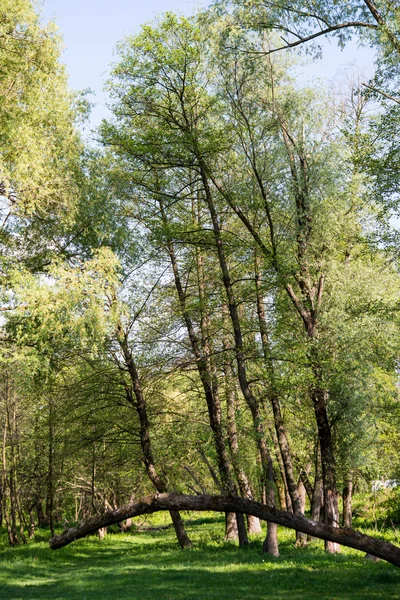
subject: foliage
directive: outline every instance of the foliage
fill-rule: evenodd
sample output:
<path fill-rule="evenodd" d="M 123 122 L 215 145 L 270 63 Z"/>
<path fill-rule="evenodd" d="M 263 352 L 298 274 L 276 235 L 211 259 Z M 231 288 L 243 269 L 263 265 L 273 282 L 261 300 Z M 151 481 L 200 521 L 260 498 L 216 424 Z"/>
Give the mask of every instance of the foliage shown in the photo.
<path fill-rule="evenodd" d="M 335 2 L 215 2 L 209 10 L 188 19 L 168 13 L 118 45 L 119 60 L 109 80 L 113 117 L 99 128 L 104 148 L 85 148 L 75 125 L 83 112 L 79 97 L 68 91 L 64 70 L 59 61 L 60 41 L 53 25 L 43 27 L 30 0 L 0 0 L 1 26 L 0 191 L 2 195 L 2 329 L 0 407 L 3 459 L 0 501 L 11 544 L 23 541 L 34 524 L 77 520 L 149 492 L 157 478 L 167 487 L 185 491 L 220 491 L 231 477 L 233 490 L 259 499 L 277 489 L 284 507 L 303 477 L 310 499 L 322 473 L 325 497 L 346 486 L 352 477 L 360 489 L 384 475 L 399 477 L 398 447 L 399 276 L 392 216 L 398 213 L 398 103 L 394 83 L 398 78 L 397 8 L 383 1 L 375 15 L 372 2 L 348 2 L 344 8 Z M 343 48 L 352 34 L 378 49 L 376 78 L 338 106 L 325 90 L 298 86 L 293 76 L 294 54 L 286 50 L 325 32 L 335 35 Z M 254 581 L 252 570 L 264 569 L 252 546 L 248 574 L 254 590 L 262 590 L 263 580 Z M 278 596 L 296 592 L 295 567 Z M 284 544 L 289 567 L 298 557 Z M 353 585 L 352 592 L 367 598 L 368 590 Z M 229 565 L 220 567 L 229 578 L 238 585 Z M 320 579 L 318 597 L 339 591 L 325 591 Z M 289 35 L 280 54 L 281 34 Z M 312 561 L 325 560 L 311 549 Z M 231 551 L 217 543 L 222 557 Z M 397 499 L 388 508 L 395 516 Z"/>

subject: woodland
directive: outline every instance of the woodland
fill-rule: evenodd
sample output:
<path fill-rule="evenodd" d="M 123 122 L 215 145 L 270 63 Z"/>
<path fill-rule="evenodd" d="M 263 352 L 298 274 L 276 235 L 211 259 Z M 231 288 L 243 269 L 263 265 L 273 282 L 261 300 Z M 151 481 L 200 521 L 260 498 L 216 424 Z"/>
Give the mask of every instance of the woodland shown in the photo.
<path fill-rule="evenodd" d="M 223 539 L 236 541 L 241 553 L 258 539 L 265 556 L 279 557 L 280 525 L 292 531 L 291 545 L 299 555 L 321 538 L 329 556 L 340 552 L 341 545 L 362 551 L 372 562 L 381 558 L 399 567 L 400 481 L 400 409 L 399 402 L 400 310 L 399 236 L 400 200 L 400 6 L 389 0 L 292 0 L 218 0 L 188 19 L 168 12 L 119 43 L 115 63 L 106 84 L 112 113 L 88 141 L 83 131 L 91 108 L 85 94 L 70 90 L 61 57 L 62 41 L 55 24 L 42 24 L 39 7 L 30 0 L 0 0 L 0 242 L 1 246 L 0 399 L 0 523 L 2 540 L 13 547 L 29 546 L 44 531 L 54 550 L 97 531 L 101 539 L 112 525 L 124 532 L 136 527 L 131 519 L 165 510 L 181 549 L 195 545 L 184 522 L 188 514 L 224 515 Z M 301 61 L 318 59 L 326 37 L 346 51 L 350 41 L 375 50 L 374 76 L 355 75 L 335 87 L 299 82 L 295 71 Z M 376 528 L 371 534 L 361 533 L 363 519 Z"/>

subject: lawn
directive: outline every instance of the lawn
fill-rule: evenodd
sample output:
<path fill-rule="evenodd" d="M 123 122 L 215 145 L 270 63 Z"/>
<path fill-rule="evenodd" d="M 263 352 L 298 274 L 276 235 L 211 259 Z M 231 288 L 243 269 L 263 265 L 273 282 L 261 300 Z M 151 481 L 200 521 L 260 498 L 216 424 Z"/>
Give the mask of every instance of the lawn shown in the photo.
<path fill-rule="evenodd" d="M 276 559 L 261 554 L 261 539 L 254 539 L 247 549 L 239 549 L 233 543 L 223 543 L 223 520 L 219 517 L 197 518 L 193 514 L 188 530 L 194 542 L 194 548 L 183 551 L 178 548 L 171 530 L 152 532 L 133 532 L 129 534 L 110 534 L 102 543 L 95 537 L 78 541 L 58 551 L 50 551 L 45 539 L 17 548 L 8 548 L 3 534 L 0 563 L 0 600 L 32 600 L 36 599 L 85 600 L 103 599 L 174 600 L 186 599 L 229 600 L 239 599 L 244 600 L 383 600 L 400 599 L 400 569 L 381 561 L 377 563 L 366 562 L 361 553 L 343 547 L 341 555 L 331 556 L 325 554 L 320 543 L 297 550 L 293 545 L 294 533 L 281 528 L 280 557 Z M 39 536 L 46 538 L 46 532 L 40 532 Z"/>

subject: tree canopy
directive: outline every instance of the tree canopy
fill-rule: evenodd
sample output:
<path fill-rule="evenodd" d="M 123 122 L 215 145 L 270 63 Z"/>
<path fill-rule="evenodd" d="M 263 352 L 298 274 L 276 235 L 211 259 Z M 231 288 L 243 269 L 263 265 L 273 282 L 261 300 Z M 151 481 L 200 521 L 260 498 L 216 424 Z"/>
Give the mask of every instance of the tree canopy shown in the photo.
<path fill-rule="evenodd" d="M 236 513 L 227 517 L 227 537 L 233 522 L 243 546 L 249 533 L 260 532 L 259 517 L 268 521 L 264 551 L 279 555 L 276 524 L 292 523 L 299 547 L 306 543 L 305 534 L 321 536 L 332 553 L 342 540 L 385 558 L 392 555 L 350 530 L 352 492 L 367 492 L 375 479 L 399 480 L 398 385 L 399 339 L 398 189 L 399 71 L 398 8 L 390 2 L 300 2 L 218 1 L 190 19 L 167 13 L 118 45 L 118 57 L 108 83 L 112 116 L 99 127 L 97 148 L 87 146 L 78 129 L 87 107 L 81 97 L 68 90 L 64 68 L 60 64 L 60 40 L 53 25 L 42 26 L 34 5 L 29 0 L 0 0 L 1 75 L 0 140 L 2 310 L 0 406 L 2 441 L 1 513 L 11 545 L 25 541 L 35 521 L 54 530 L 55 522 L 93 519 L 67 535 L 71 538 L 140 513 L 135 499 L 156 490 L 155 510 L 168 509 L 182 548 L 190 545 L 179 510 L 185 510 L 187 496 L 171 497 L 170 492 L 196 493 L 210 509 Z M 320 36 L 333 35 L 344 49 L 350 37 L 376 49 L 375 77 L 337 95 L 330 90 L 298 84 L 295 67 L 298 51 L 316 51 Z M 131 514 L 118 507 L 131 504 Z"/>

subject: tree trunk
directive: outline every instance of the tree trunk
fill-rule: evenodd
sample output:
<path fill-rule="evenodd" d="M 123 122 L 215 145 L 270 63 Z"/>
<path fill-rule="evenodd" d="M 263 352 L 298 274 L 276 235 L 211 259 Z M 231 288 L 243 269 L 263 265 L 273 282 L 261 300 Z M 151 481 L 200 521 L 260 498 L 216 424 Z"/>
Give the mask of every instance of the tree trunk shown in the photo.
<path fill-rule="evenodd" d="M 183 521 L 180 515 L 179 510 L 170 510 L 170 516 L 173 523 L 177 539 L 182 549 L 183 548 L 189 547 L 193 544 L 190 539 L 186 533 Z"/>
<path fill-rule="evenodd" d="M 228 335 L 226 332 L 223 338 L 224 358 L 225 392 L 227 408 L 227 425 L 228 441 L 231 453 L 233 467 L 238 483 L 241 496 L 249 499 L 253 499 L 252 493 L 247 475 L 241 466 L 240 461 L 240 454 L 238 437 L 236 419 L 236 387 L 233 376 L 233 372 L 228 353 L 229 343 Z M 249 534 L 258 534 L 262 532 L 260 521 L 252 515 L 248 515 L 247 521 L 248 527 Z M 227 321 L 227 310 L 226 303 L 223 302 L 222 309 L 223 321 L 226 326 L 225 331 L 228 332 Z"/>
<path fill-rule="evenodd" d="M 54 536 L 54 437 L 53 406 L 53 401 L 50 397 L 48 406 L 49 410 L 48 419 L 48 441 L 49 445 L 48 452 L 48 470 L 47 491 L 46 514 L 50 527 L 51 535 Z"/>
<path fill-rule="evenodd" d="M 339 520 L 338 500 L 336 488 L 336 473 L 333 449 L 332 434 L 327 412 L 327 391 L 318 387 L 313 390 L 314 409 L 317 421 L 320 446 L 321 450 L 321 459 L 324 497 L 324 520 L 326 524 L 333 527 L 338 526 Z M 325 549 L 329 552 L 337 552 L 341 550 L 338 544 L 329 540 L 325 540 Z"/>
<path fill-rule="evenodd" d="M 296 480 L 293 467 L 290 449 L 285 428 L 278 394 L 276 390 L 276 382 L 275 371 L 271 353 L 267 323 L 262 293 L 262 285 L 260 263 L 257 251 L 255 251 L 254 263 L 255 269 L 255 284 L 257 304 L 257 311 L 262 345 L 264 358 L 270 380 L 269 383 L 270 390 L 268 396 L 273 412 L 275 429 L 285 473 L 285 481 L 290 497 L 294 514 L 302 514 L 298 493 Z"/>
<path fill-rule="evenodd" d="M 302 512 L 298 514 L 304 514 L 305 507 L 306 491 L 305 487 L 301 479 L 298 484 L 298 488 L 299 508 Z M 296 546 L 302 547 L 306 545 L 306 536 L 300 532 L 296 532 Z"/>
<path fill-rule="evenodd" d="M 118 509 L 88 519 L 76 527 L 68 529 L 60 535 L 54 536 L 50 541 L 50 548 L 57 549 L 67 545 L 96 531 L 101 527 L 105 527 L 126 519 L 163 510 L 182 510 L 228 512 L 236 512 L 253 514 L 261 519 L 303 532 L 312 536 L 338 543 L 373 555 L 400 567 L 400 548 L 388 542 L 380 540 L 345 527 L 334 527 L 312 521 L 303 516 L 291 514 L 257 502 L 238 497 L 212 496 L 203 495 L 191 496 L 172 493 L 146 497 L 139 501 L 124 506 Z"/>
<path fill-rule="evenodd" d="M 349 472 L 346 485 L 343 490 L 343 522 L 344 526 L 348 527 L 352 527 L 352 503 L 353 481 L 353 476 L 351 472 Z"/>
<path fill-rule="evenodd" d="M 201 310 L 201 332 L 202 336 L 201 343 L 196 334 L 192 320 L 187 308 L 186 295 L 181 280 L 174 247 L 170 239 L 167 243 L 167 248 L 170 259 L 182 315 L 186 326 L 193 354 L 196 360 L 196 365 L 204 391 L 208 411 L 210 426 L 213 433 L 214 440 L 218 462 L 218 467 L 223 491 L 229 495 L 236 494 L 235 486 L 231 474 L 230 463 L 225 445 L 222 423 L 222 414 L 218 388 L 218 379 L 211 362 L 207 328 L 207 316 Z M 204 274 L 201 262 L 197 253 L 197 259 L 199 295 L 202 300 L 202 306 L 204 306 Z M 163 224 L 168 225 L 167 218 L 162 200 L 159 201 Z M 237 528 L 241 534 L 239 538 L 240 543 L 247 544 L 247 537 L 243 535 L 243 525 Z"/>
<path fill-rule="evenodd" d="M 269 427 L 270 434 L 274 444 L 274 449 L 276 461 L 278 465 L 280 474 L 280 478 L 276 483 L 279 499 L 281 509 L 286 511 L 293 512 L 292 503 L 287 484 L 285 471 L 281 453 L 277 436 L 275 430 L 271 427 Z"/>
<path fill-rule="evenodd" d="M 204 192 L 212 223 L 214 235 L 222 277 L 227 299 L 229 313 L 233 331 L 235 354 L 239 384 L 244 398 L 250 409 L 252 416 L 258 449 L 260 454 L 263 472 L 264 483 L 269 487 L 268 499 L 275 506 L 272 460 L 265 439 L 262 417 L 260 411 L 259 405 L 251 390 L 248 382 L 244 352 L 243 338 L 237 306 L 225 253 L 218 216 L 215 209 L 210 188 L 206 169 L 202 157 L 197 155 Z M 276 528 L 273 528 L 269 534 L 269 539 L 275 535 L 275 543 L 271 545 L 272 551 L 276 552 L 277 541 Z"/>
<path fill-rule="evenodd" d="M 233 541 L 238 539 L 238 528 L 237 524 L 236 513 L 232 512 L 226 512 L 225 515 L 225 541 Z"/>
<path fill-rule="evenodd" d="M 312 520 L 320 522 L 324 503 L 323 500 L 323 483 L 322 479 L 320 451 L 319 440 L 317 440 L 315 452 L 315 472 L 314 485 L 312 497 L 311 508 L 311 516 Z"/>
<path fill-rule="evenodd" d="M 158 492 L 163 493 L 167 492 L 167 483 L 157 472 L 152 450 L 150 434 L 150 426 L 147 413 L 146 401 L 143 392 L 137 369 L 131 352 L 128 345 L 127 337 L 123 330 L 121 322 L 117 324 L 118 339 L 131 380 L 131 382 L 136 401 L 133 400 L 131 388 L 127 387 L 126 392 L 127 399 L 130 404 L 135 407 L 139 417 L 140 429 L 140 438 L 144 462 L 149 478 Z M 173 510 L 170 514 L 175 530 L 176 536 L 181 547 L 183 548 L 191 546 L 191 540 L 186 534 L 182 520 L 178 511 Z"/>
<path fill-rule="evenodd" d="M 268 520 L 267 534 L 262 546 L 263 552 L 271 555 L 279 558 L 279 549 L 277 541 L 277 524 L 276 524 Z"/>
<path fill-rule="evenodd" d="M 41 500 L 37 497 L 35 499 L 35 509 L 37 514 L 38 522 L 38 526 L 41 527 L 45 527 L 48 523 L 47 519 L 44 513 L 42 504 Z M 78 517 L 74 520 L 78 521 Z"/>

